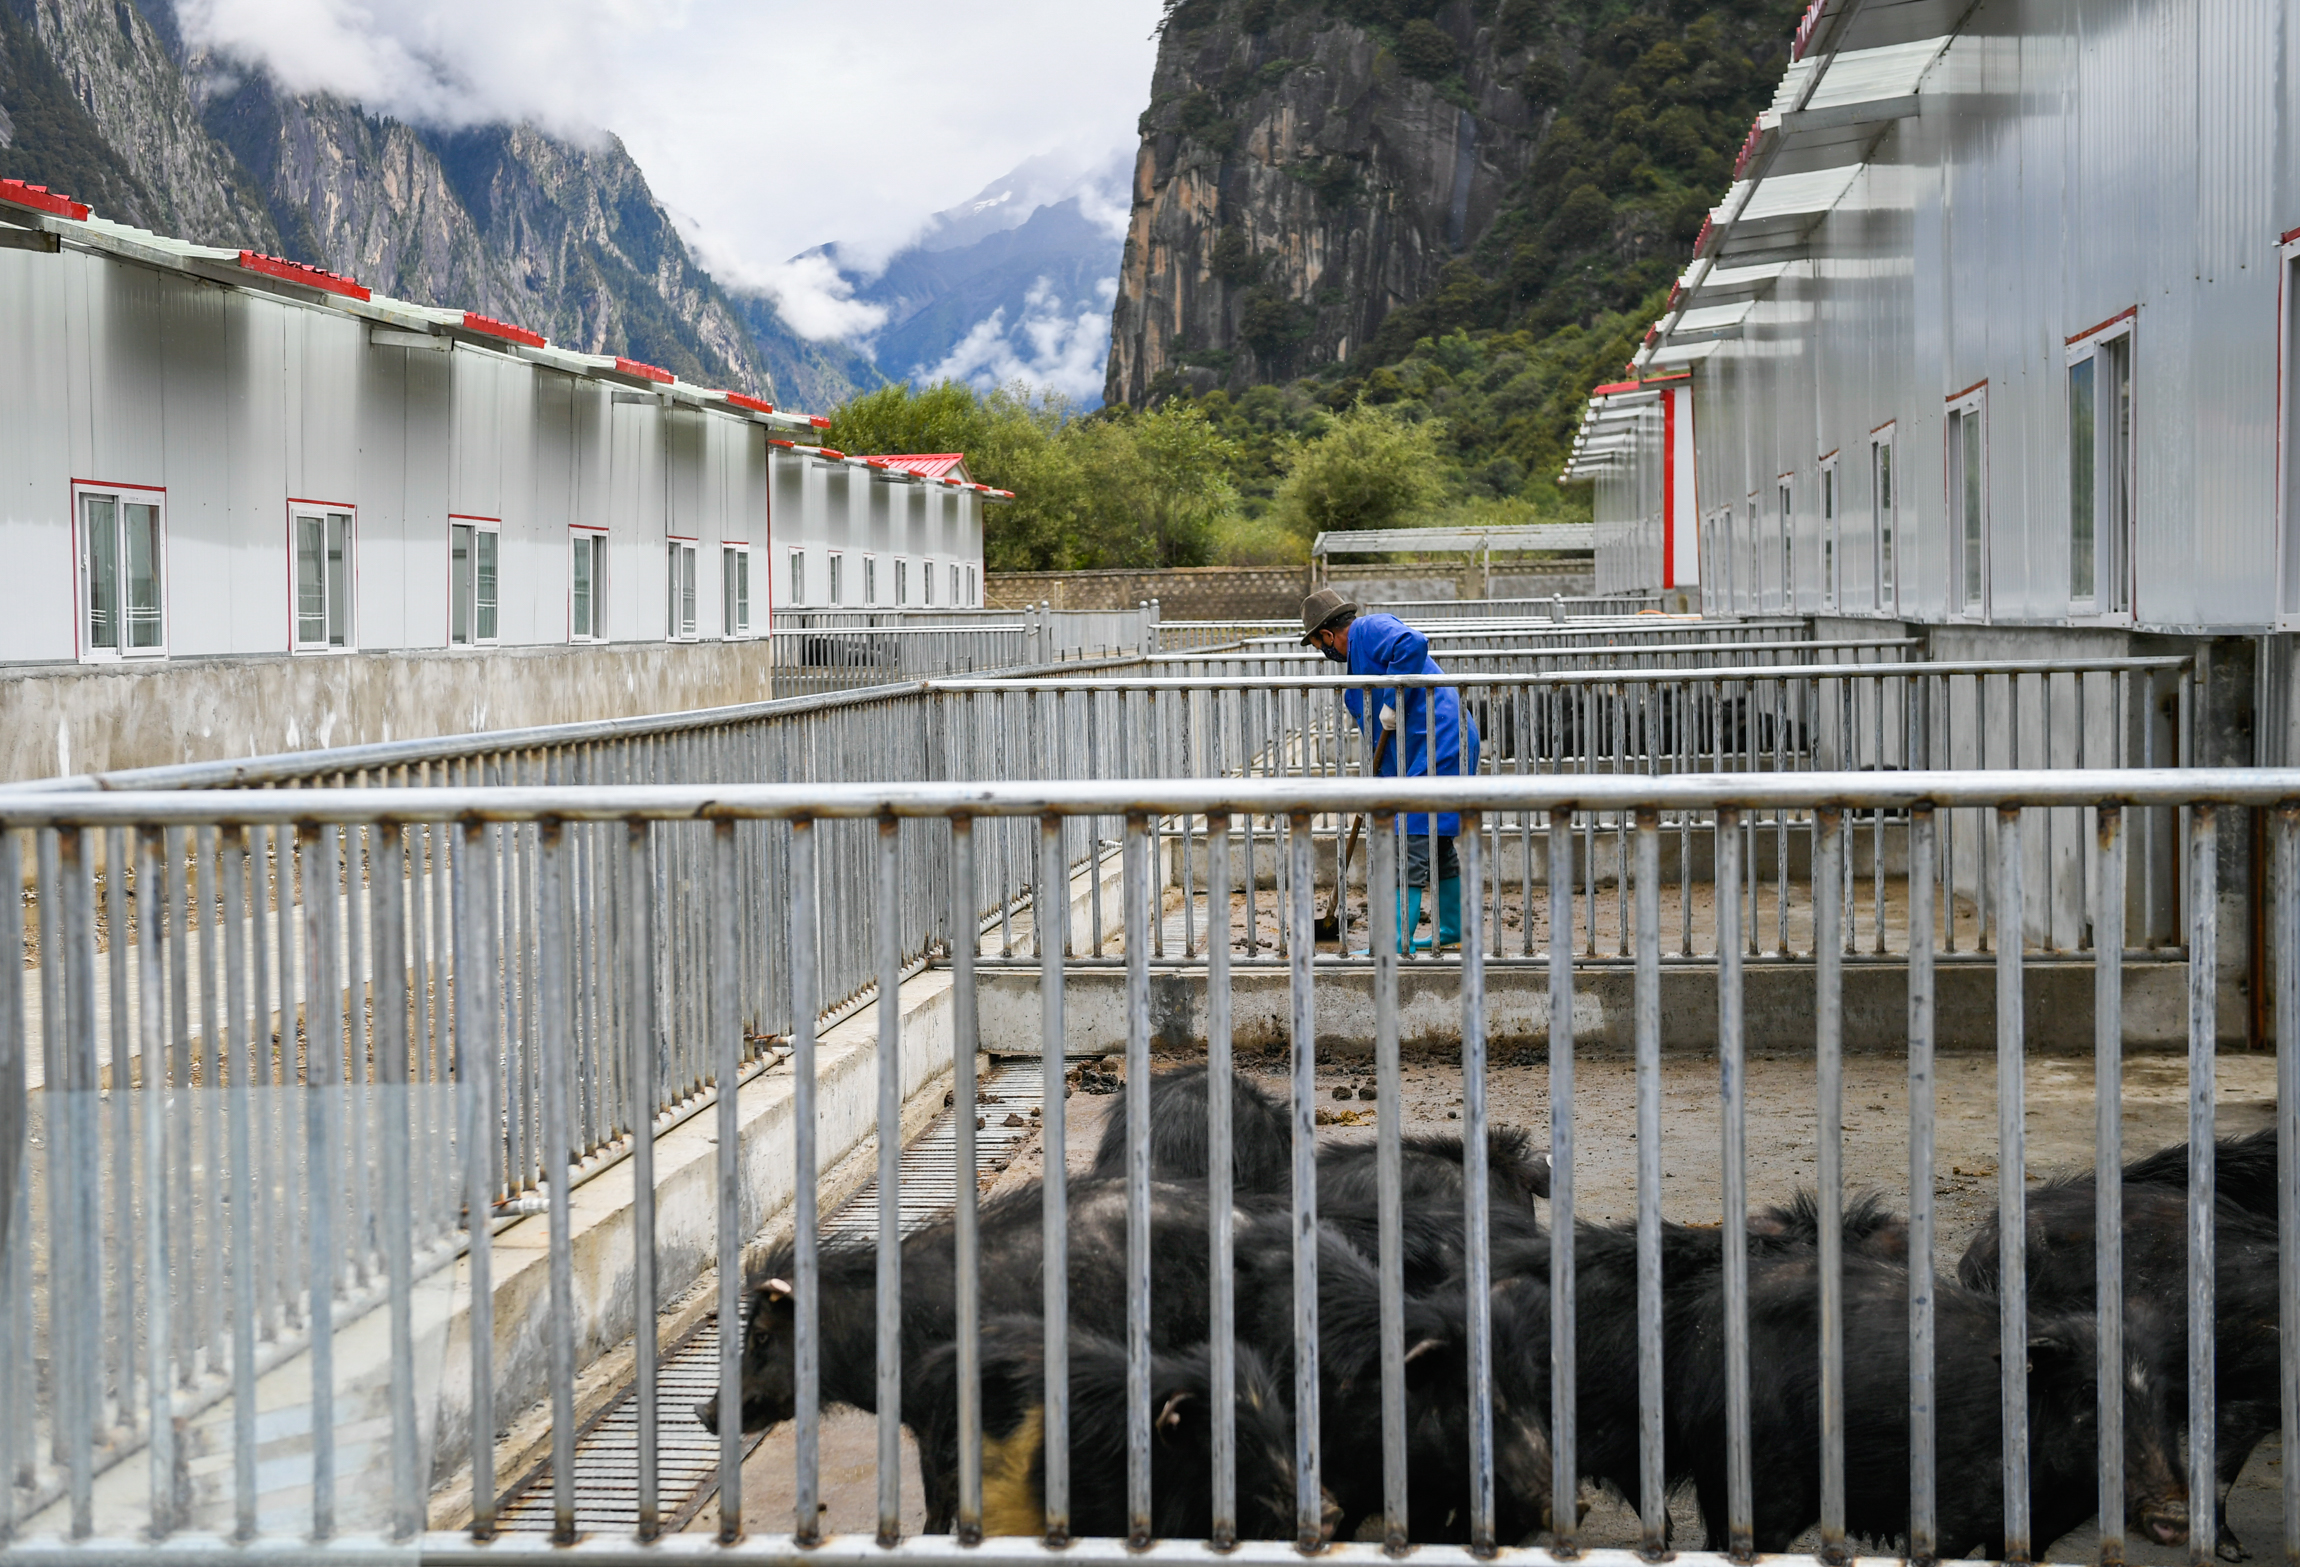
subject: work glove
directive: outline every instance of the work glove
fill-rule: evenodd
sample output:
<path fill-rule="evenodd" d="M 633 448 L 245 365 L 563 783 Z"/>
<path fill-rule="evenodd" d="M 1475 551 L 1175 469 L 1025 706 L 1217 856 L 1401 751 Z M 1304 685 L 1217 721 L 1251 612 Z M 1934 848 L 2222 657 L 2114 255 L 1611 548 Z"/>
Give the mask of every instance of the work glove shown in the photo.
<path fill-rule="evenodd" d="M 1397 719 L 1395 707 L 1391 705 L 1385 705 L 1380 708 L 1380 725 L 1386 731 L 1394 731 L 1397 726 Z"/>

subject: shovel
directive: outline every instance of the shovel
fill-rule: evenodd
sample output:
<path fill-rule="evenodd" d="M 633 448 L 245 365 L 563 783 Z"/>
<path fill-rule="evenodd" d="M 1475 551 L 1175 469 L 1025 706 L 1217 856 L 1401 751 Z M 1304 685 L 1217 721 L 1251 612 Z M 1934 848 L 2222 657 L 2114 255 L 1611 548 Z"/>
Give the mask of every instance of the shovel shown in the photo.
<path fill-rule="evenodd" d="M 1360 816 L 1353 816 L 1345 842 L 1344 850 L 1337 872 L 1336 884 L 1326 912 L 1315 919 L 1313 929 L 1314 940 L 1338 940 L 1340 936 L 1340 904 L 1346 885 L 1347 873 L 1364 818 Z M 1393 732 L 1385 729 L 1378 745 L 1373 765 L 1373 773 L 1379 776 Z"/>

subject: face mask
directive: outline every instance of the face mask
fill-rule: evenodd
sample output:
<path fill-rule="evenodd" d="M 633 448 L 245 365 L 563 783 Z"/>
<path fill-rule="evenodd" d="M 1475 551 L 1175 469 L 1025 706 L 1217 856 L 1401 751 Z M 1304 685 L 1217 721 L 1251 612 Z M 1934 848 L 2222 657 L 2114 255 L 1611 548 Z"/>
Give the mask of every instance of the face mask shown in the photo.
<path fill-rule="evenodd" d="M 1330 644 L 1318 643 L 1318 647 L 1325 660 L 1339 664 L 1347 664 L 1348 660 L 1346 653 L 1336 651 Z"/>

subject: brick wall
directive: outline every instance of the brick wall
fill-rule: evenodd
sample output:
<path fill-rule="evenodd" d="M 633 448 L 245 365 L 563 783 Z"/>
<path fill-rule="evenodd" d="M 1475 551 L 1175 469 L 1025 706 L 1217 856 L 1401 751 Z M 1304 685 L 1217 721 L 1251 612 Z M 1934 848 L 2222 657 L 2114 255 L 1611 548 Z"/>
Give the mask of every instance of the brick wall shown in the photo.
<path fill-rule="evenodd" d="M 1113 611 L 1131 609 L 1145 599 L 1157 599 L 1164 620 L 1287 619 L 1296 615 L 1308 585 L 1308 573 L 1302 568 L 1190 568 L 987 574 L 985 584 L 988 607 L 1013 609 L 1048 601 L 1058 610 Z M 1345 593 L 1369 603 L 1478 597 L 1483 578 L 1455 562 L 1334 565 L 1327 580 Z M 1529 597 L 1592 592 L 1590 567 L 1579 562 L 1561 565 L 1496 567 L 1491 582 L 1496 597 Z"/>

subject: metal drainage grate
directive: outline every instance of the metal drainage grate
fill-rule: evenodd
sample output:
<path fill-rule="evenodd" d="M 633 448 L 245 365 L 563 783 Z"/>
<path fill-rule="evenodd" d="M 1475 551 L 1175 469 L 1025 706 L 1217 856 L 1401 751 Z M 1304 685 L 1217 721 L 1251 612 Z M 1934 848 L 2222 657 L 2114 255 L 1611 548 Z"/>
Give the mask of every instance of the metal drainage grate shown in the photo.
<path fill-rule="evenodd" d="M 717 1391 L 718 1337 L 716 1316 L 706 1320 L 662 1358 L 657 1385 L 658 1508 L 664 1532 L 681 1531 L 717 1495 L 719 1440 L 694 1418 L 694 1407 Z M 628 1386 L 577 1436 L 575 1501 L 577 1533 L 635 1532 L 638 1520 L 637 1407 L 634 1388 Z M 1033 1058 L 993 1068 L 981 1081 L 977 1163 L 981 1174 L 1003 1169 L 1039 1124 L 1030 1111 L 1042 1103 L 1042 1065 Z M 906 1236 L 950 1213 L 956 1202 L 956 1109 L 948 1107 L 902 1154 L 899 1215 Z M 497 1511 L 501 1531 L 549 1533 L 554 1524 L 551 1468 L 546 1460 L 509 1491 Z M 875 1177 L 823 1223 L 824 1238 L 866 1243 L 876 1238 L 879 1185 Z M 763 1438 L 763 1433 L 745 1440 L 746 1456 Z M 1009 1115 L 1023 1124 L 1006 1126 Z"/>

